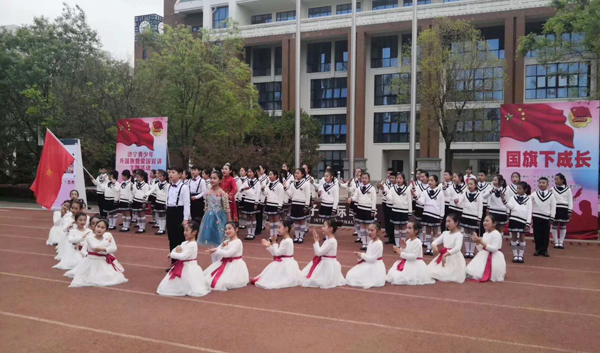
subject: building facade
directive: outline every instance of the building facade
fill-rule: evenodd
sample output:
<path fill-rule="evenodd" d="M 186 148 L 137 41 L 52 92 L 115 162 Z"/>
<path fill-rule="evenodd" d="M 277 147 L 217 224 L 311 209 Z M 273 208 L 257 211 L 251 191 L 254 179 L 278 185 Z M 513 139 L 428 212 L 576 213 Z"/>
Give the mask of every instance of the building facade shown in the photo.
<path fill-rule="evenodd" d="M 259 92 L 259 101 L 263 108 L 276 114 L 295 109 L 295 90 L 300 88 L 301 108 L 322 123 L 322 142 L 320 149 L 324 160 L 314 169 L 320 176 L 328 164 L 339 170 L 347 166 L 349 99 L 350 38 L 352 5 L 350 0 L 302 0 L 300 13 L 296 15 L 296 2 L 292 0 L 164 0 L 164 22 L 170 26 L 189 25 L 194 32 L 201 28 L 224 28 L 229 17 L 237 22 L 246 45 L 247 61 L 252 71 L 252 80 Z M 446 169 L 464 171 L 467 166 L 473 166 L 474 171 L 485 170 L 490 174 L 498 171 L 499 159 L 500 117 L 499 108 L 502 103 L 527 103 L 587 98 L 598 86 L 596 62 L 579 58 L 545 67 L 537 64 L 534 52 L 523 58 L 516 56 L 518 38 L 529 33 L 541 33 L 542 25 L 553 13 L 549 0 L 418 0 L 419 29 L 431 26 L 435 18 L 444 17 L 469 20 L 481 30 L 489 50 L 498 58 L 507 60 L 505 66 L 496 68 L 494 79 L 481 72 L 482 89 L 474 93 L 473 109 L 468 112 L 473 118 L 459 127 L 460 131 L 452 145 L 453 161 Z M 362 0 L 357 3 L 356 140 L 355 147 L 356 165 L 366 167 L 374 180 L 380 180 L 388 167 L 409 174 L 409 130 L 410 102 L 399 101 L 391 83 L 395 78 L 410 75 L 410 58 L 402 56 L 402 47 L 411 41 L 412 0 Z M 417 158 L 441 158 L 443 167 L 445 146 L 436 127 L 419 125 L 417 140 Z M 301 20 L 301 61 L 295 63 L 296 19 Z M 557 77 L 551 74 L 564 67 L 570 75 Z M 295 68 L 298 63 L 301 69 L 300 83 L 295 83 Z M 506 74 L 510 79 L 495 79 Z M 568 38 L 580 40 L 575 33 Z"/>

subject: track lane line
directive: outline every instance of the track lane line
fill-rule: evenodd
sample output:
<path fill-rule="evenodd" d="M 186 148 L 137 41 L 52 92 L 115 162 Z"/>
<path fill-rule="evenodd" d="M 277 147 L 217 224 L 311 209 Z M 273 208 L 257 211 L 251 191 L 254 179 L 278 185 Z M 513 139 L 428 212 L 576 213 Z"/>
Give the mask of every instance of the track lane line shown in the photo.
<path fill-rule="evenodd" d="M 155 293 L 124 289 L 115 287 L 95 287 L 101 289 L 136 294 L 171 300 L 179 300 L 211 305 L 254 311 L 298 317 L 339 323 L 356 325 L 414 333 L 420 334 L 440 336 L 450 338 L 463 339 L 480 342 L 508 345 L 516 347 L 529 348 L 560 352 L 583 353 L 590 353 L 585 351 L 569 350 L 560 348 L 530 344 L 516 342 L 512 341 L 492 339 L 481 337 L 463 335 L 459 334 L 410 328 L 360 321 L 328 317 L 289 311 L 254 307 L 244 305 L 214 302 L 195 298 L 179 297 L 166 297 L 160 296 Z M 68 281 L 64 281 L 4 272 L 0 272 L 0 275 L 9 276 L 60 283 L 71 283 Z"/>

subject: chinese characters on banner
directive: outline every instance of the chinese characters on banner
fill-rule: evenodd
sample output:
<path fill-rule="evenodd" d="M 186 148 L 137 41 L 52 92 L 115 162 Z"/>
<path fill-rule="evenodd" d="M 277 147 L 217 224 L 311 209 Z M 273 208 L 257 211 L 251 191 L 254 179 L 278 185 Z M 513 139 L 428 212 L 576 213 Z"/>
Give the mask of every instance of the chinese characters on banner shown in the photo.
<path fill-rule="evenodd" d="M 572 219 L 567 228 L 568 238 L 589 239 L 598 239 L 598 217 L 599 137 L 599 102 L 595 101 L 535 104 L 504 104 L 501 108 L 500 171 L 509 183 L 512 172 L 521 173 L 521 180 L 531 185 L 533 192 L 537 190 L 537 182 L 540 177 L 547 177 L 550 182 L 550 187 L 554 186 L 554 176 L 559 173 L 564 174 L 574 196 Z"/>
<path fill-rule="evenodd" d="M 339 202 L 337 211 L 336 220 L 338 222 L 343 226 L 354 227 L 354 218 L 349 214 L 349 210 L 350 206 L 346 203 L 346 199 L 342 198 Z M 312 205 L 308 212 L 310 219 L 310 224 L 317 224 L 321 225 L 325 222 L 324 218 L 319 217 L 320 202 L 315 201 Z M 383 215 L 383 211 L 382 204 L 377 204 L 377 213 L 376 217 L 381 225 L 384 223 Z"/>
<path fill-rule="evenodd" d="M 168 119 L 165 117 L 159 117 L 155 118 L 144 118 L 120 119 L 117 124 L 116 168 L 119 173 L 126 169 L 132 171 L 136 169 L 141 169 L 147 172 L 153 169 L 161 169 L 166 170 L 167 166 L 167 123 Z"/>

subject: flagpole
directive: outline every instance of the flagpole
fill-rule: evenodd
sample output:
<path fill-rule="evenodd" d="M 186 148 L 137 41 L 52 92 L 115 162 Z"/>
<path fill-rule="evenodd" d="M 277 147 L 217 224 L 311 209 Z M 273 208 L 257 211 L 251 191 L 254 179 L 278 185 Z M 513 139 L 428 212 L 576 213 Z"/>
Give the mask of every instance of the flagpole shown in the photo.
<path fill-rule="evenodd" d="M 75 161 L 81 166 L 86 173 L 93 179 L 95 179 L 95 177 L 84 167 L 82 163 L 73 156 Z M 60 143 L 63 148 L 68 151 L 66 147 L 51 131 L 47 128 L 47 131 Z"/>

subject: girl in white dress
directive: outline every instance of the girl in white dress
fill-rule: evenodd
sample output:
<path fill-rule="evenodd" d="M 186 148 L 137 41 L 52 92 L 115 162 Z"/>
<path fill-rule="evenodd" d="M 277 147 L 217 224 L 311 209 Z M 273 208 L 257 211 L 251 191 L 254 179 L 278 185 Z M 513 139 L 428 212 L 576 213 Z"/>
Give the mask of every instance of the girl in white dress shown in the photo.
<path fill-rule="evenodd" d="M 70 201 L 66 201 L 61 205 L 61 209 L 54 212 L 53 217 L 53 225 L 49 232 L 49 236 L 46 242 L 46 245 L 56 245 L 63 234 L 62 223 L 63 218 L 68 211 L 71 205 Z"/>
<path fill-rule="evenodd" d="M 212 290 L 223 291 L 245 287 L 249 282 L 249 274 L 246 263 L 242 260 L 243 248 L 242 242 L 238 237 L 238 226 L 236 222 L 230 221 L 225 225 L 225 236 L 229 239 L 216 248 L 208 249 L 205 253 L 215 255 L 219 260 L 215 261 L 207 268 L 203 272 L 207 284 Z"/>
<path fill-rule="evenodd" d="M 76 267 L 80 263 L 83 258 L 83 255 L 80 250 L 80 244 L 86 237 L 92 233 L 86 226 L 88 219 L 87 215 L 84 213 L 79 213 L 75 215 L 75 224 L 73 228 L 69 230 L 68 236 L 63 251 L 60 262 L 52 267 L 56 269 L 70 270 Z"/>
<path fill-rule="evenodd" d="M 283 238 L 279 244 L 277 244 L 277 233 L 272 238 L 272 243 L 265 239 L 262 239 L 262 243 L 273 256 L 273 261 L 256 277 L 250 283 L 264 289 L 279 289 L 300 286 L 304 277 L 303 277 L 298 264 L 294 257 L 294 243 L 289 234 L 293 226 L 293 222 L 288 218 L 278 223 L 278 233 Z"/>
<path fill-rule="evenodd" d="M 428 264 L 427 269 L 430 276 L 436 280 L 446 282 L 451 282 L 464 283 L 466 276 L 465 268 L 466 263 L 461 251 L 463 243 L 463 234 L 458 230 L 459 224 L 459 215 L 452 213 L 448 215 L 446 222 L 446 231 L 433 242 L 433 251 L 435 256 L 433 260 Z M 439 245 L 442 245 L 441 249 L 437 249 Z"/>
<path fill-rule="evenodd" d="M 111 233 L 106 232 L 109 225 L 107 220 L 103 219 L 96 224 L 94 231 L 94 236 L 87 236 L 85 239 L 88 253 L 74 272 L 74 277 L 69 287 L 104 286 L 108 286 L 117 285 L 129 281 L 123 276 L 124 269 L 113 255 L 117 249 L 116 243 Z"/>
<path fill-rule="evenodd" d="M 311 287 L 327 289 L 345 285 L 346 281 L 341 271 L 341 264 L 336 260 L 337 250 L 337 242 L 335 235 L 338 225 L 335 220 L 326 220 L 322 228 L 324 234 L 327 238 L 321 246 L 319 243 L 319 235 L 313 229 L 313 245 L 315 256 L 311 262 L 303 269 L 302 273 L 305 278 L 302 284 L 303 287 Z"/>
<path fill-rule="evenodd" d="M 174 249 L 167 255 L 167 259 L 171 264 L 171 259 L 176 260 L 173 264 L 171 269 L 163 279 L 157 289 L 157 294 L 165 296 L 189 296 L 198 297 L 206 295 L 210 292 L 210 287 L 205 281 L 202 268 L 198 265 L 197 260 L 198 249 L 197 240 L 200 224 L 196 221 L 192 219 L 185 227 L 184 231 L 185 241 Z"/>
<path fill-rule="evenodd" d="M 78 202 L 71 202 L 71 206 L 68 212 L 63 216 L 62 223 L 62 232 L 56 247 L 57 253 L 54 260 L 60 261 L 65 248 L 68 244 L 67 238 L 69 231 L 73 228 L 75 221 L 74 216 L 82 211 L 82 205 Z"/>
<path fill-rule="evenodd" d="M 366 289 L 373 287 L 384 287 L 386 280 L 386 269 L 382 260 L 383 250 L 383 242 L 379 239 L 378 234 L 381 227 L 377 224 L 370 224 L 368 227 L 368 235 L 370 239 L 368 244 L 366 253 L 360 252 L 354 252 L 357 256 L 359 263 L 349 270 L 346 276 L 346 281 L 349 286 L 360 287 Z"/>
<path fill-rule="evenodd" d="M 487 215 L 484 220 L 483 226 L 486 232 L 481 238 L 475 232 L 473 235 L 473 240 L 476 244 L 478 251 L 477 255 L 473 259 L 466 268 L 466 273 L 468 278 L 479 282 L 488 282 L 486 281 L 499 282 L 504 281 L 506 270 L 506 264 L 504 256 L 501 250 L 503 237 L 496 229 L 497 222 L 493 215 Z"/>
<path fill-rule="evenodd" d="M 388 272 L 386 280 L 391 284 L 400 285 L 417 285 L 434 284 L 435 280 L 430 276 L 427 270 L 427 266 L 423 260 L 423 253 L 422 242 L 417 236 L 421 227 L 418 222 L 409 222 L 406 229 L 407 239 L 401 241 L 401 247 L 394 247 L 394 252 L 400 255 L 401 260 L 395 262 Z"/>
<path fill-rule="evenodd" d="M 91 217 L 89 217 L 89 222 L 88 229 L 90 233 L 89 236 L 91 236 L 94 234 L 94 230 L 96 225 L 100 219 L 100 215 L 94 215 Z M 87 234 L 80 242 L 78 248 L 81 254 L 82 258 L 87 257 L 87 243 L 84 238 L 88 236 Z M 70 278 L 73 278 L 76 272 L 80 266 L 82 266 L 83 261 L 80 261 L 77 266 L 70 270 L 63 275 Z"/>

